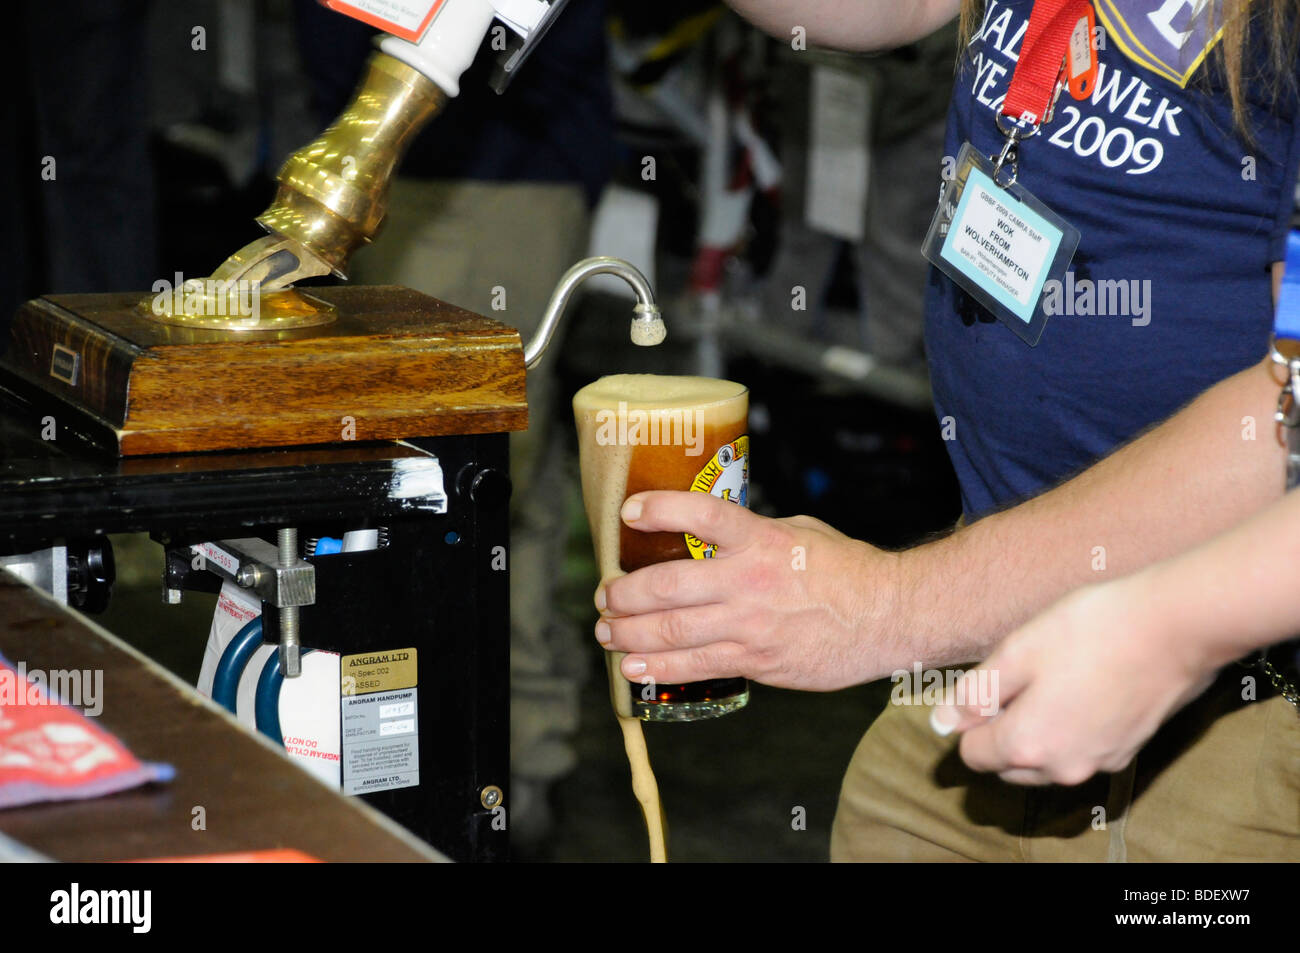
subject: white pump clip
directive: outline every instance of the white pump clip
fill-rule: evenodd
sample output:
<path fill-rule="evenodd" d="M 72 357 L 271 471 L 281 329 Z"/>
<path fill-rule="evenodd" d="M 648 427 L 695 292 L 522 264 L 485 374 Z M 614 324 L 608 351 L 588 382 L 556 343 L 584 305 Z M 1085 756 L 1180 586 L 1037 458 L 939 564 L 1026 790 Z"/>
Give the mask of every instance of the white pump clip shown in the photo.
<path fill-rule="evenodd" d="M 550 5 L 542 0 L 489 0 L 498 18 L 520 36 L 526 39 L 547 14 L 550 10 Z"/>
<path fill-rule="evenodd" d="M 380 49 L 429 77 L 449 96 L 458 96 L 460 76 L 473 60 L 493 21 L 499 19 L 510 29 L 524 39 L 523 46 L 512 52 L 507 62 L 499 66 L 491 85 L 501 92 L 568 0 L 554 0 L 549 4 L 540 0 L 443 0 L 428 28 L 416 43 L 391 34 L 381 40 Z"/>

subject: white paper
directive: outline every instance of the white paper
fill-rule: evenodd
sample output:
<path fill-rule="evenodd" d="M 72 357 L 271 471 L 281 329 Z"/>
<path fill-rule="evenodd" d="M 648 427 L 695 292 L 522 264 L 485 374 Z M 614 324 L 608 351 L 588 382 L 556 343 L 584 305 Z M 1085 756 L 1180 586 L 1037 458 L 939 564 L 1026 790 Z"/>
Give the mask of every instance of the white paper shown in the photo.
<path fill-rule="evenodd" d="M 870 170 L 868 141 L 871 107 L 869 82 L 865 76 L 819 65 L 812 70 L 811 119 L 805 210 L 805 221 L 810 227 L 849 241 L 858 242 L 864 237 L 868 179 Z"/>
<path fill-rule="evenodd" d="M 298 679 L 284 679 L 281 691 L 279 710 L 281 729 L 287 753 L 304 768 L 332 786 L 341 786 L 340 737 L 341 700 L 340 689 L 340 658 L 337 653 L 313 651 L 302 656 L 302 674 Z"/>
<path fill-rule="evenodd" d="M 257 596 L 227 580 L 223 582 L 211 626 L 196 690 L 207 697 L 211 697 L 213 681 L 217 665 L 226 646 L 242 627 L 261 613 L 261 602 Z"/>

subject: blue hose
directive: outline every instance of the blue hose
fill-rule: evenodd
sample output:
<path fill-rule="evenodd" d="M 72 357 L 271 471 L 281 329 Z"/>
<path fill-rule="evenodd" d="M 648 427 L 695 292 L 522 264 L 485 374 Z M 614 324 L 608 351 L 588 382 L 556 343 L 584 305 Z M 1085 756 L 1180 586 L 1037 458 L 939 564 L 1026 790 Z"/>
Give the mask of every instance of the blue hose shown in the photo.
<path fill-rule="evenodd" d="M 255 719 L 257 730 L 282 747 L 284 743 L 279 719 L 278 704 L 283 678 L 280 655 L 277 650 L 267 661 L 258 680 L 255 696 Z"/>
<path fill-rule="evenodd" d="M 262 621 L 260 616 L 244 625 L 225 648 L 218 663 L 214 677 L 212 693 L 212 699 L 232 713 L 236 713 L 237 692 L 240 679 L 252 656 L 262 644 Z"/>
<path fill-rule="evenodd" d="M 255 722 L 258 731 L 283 748 L 284 743 L 279 716 L 279 699 L 284 678 L 281 665 L 280 655 L 277 650 L 267 661 L 258 680 L 255 696 Z M 311 650 L 307 648 L 302 655 L 309 654 Z"/>

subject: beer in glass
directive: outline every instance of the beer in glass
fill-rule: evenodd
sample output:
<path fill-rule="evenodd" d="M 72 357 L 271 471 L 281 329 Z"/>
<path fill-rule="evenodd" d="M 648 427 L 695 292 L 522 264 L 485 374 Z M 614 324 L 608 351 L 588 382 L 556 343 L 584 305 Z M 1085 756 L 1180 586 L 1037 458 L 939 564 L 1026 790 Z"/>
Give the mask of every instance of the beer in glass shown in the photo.
<path fill-rule="evenodd" d="M 625 526 L 619 514 L 626 497 L 645 490 L 676 490 L 705 492 L 742 506 L 747 505 L 749 457 L 747 428 L 748 390 L 741 384 L 712 378 L 633 374 L 605 376 L 580 390 L 573 400 L 578 431 L 583 498 L 603 583 L 648 565 L 673 559 L 714 557 L 717 546 L 689 534 L 669 532 L 642 533 Z M 744 707 L 748 700 L 748 682 L 743 678 L 714 679 L 686 684 L 631 684 L 618 670 L 625 653 L 609 652 L 608 657 L 612 703 L 618 715 L 650 721 L 691 721 L 723 715 Z"/>

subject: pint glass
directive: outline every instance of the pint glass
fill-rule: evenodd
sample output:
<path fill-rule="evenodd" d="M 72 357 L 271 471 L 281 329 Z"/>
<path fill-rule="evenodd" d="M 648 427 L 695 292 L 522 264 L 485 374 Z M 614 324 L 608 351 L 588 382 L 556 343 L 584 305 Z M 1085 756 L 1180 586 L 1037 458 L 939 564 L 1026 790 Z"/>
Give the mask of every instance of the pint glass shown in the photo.
<path fill-rule="evenodd" d="M 674 559 L 714 557 L 717 546 L 689 534 L 665 532 L 641 533 L 624 525 L 619 514 L 626 497 L 645 490 L 676 490 L 705 492 L 742 506 L 747 505 L 749 460 L 747 427 L 748 391 L 742 384 L 710 378 L 649 375 L 611 375 L 586 386 L 574 396 L 574 411 L 578 431 L 583 496 L 602 582 L 655 563 Z M 607 652 L 612 704 L 619 715 L 650 721 L 693 721 L 723 715 L 744 707 L 748 700 L 748 682 L 743 678 L 716 679 L 686 684 L 630 683 L 618 670 L 625 653 Z"/>

